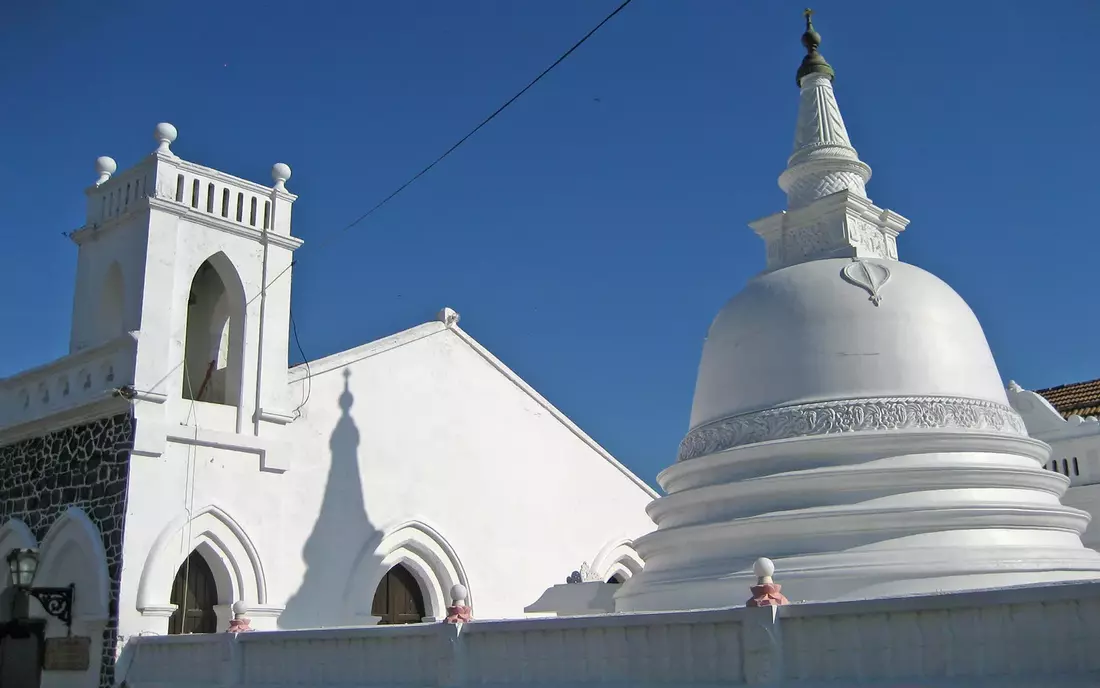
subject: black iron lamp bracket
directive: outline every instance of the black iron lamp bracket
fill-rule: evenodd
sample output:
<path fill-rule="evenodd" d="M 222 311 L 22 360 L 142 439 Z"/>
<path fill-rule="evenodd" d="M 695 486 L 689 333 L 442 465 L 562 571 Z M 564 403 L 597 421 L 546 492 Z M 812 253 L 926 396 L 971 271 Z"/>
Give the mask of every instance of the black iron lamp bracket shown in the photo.
<path fill-rule="evenodd" d="M 25 589 L 28 594 L 38 600 L 47 613 L 63 622 L 67 627 L 71 628 L 75 584 L 71 584 L 66 587 L 33 587 Z"/>

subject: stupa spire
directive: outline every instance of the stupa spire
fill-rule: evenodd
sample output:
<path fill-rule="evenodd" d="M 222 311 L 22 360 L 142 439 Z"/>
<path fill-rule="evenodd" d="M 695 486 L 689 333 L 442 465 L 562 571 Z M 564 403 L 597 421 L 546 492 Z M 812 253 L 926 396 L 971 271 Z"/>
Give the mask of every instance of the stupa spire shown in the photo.
<path fill-rule="evenodd" d="M 795 209 L 808 205 L 818 199 L 844 189 L 866 198 L 865 185 L 871 176 L 871 168 L 861 161 L 851 142 L 833 90 L 834 71 L 819 51 L 822 38 L 811 23 L 812 9 L 804 12 L 807 27 L 800 40 L 807 52 L 797 72 L 797 81 L 801 92 L 793 152 L 788 161 L 787 170 L 779 177 L 779 185 L 788 195 L 788 208 Z"/>
<path fill-rule="evenodd" d="M 801 40 L 806 52 L 797 72 L 800 95 L 793 151 L 777 183 L 787 195 L 787 211 L 751 223 L 752 228 L 767 242 L 768 268 L 773 270 L 809 260 L 840 257 L 897 259 L 896 238 L 909 221 L 895 213 L 875 207 L 867 196 L 865 186 L 871 175 L 871 168 L 861 160 L 850 139 L 833 90 L 834 71 L 819 50 L 823 39 L 812 23 L 813 10 L 808 9 L 803 12 L 806 24 Z"/>

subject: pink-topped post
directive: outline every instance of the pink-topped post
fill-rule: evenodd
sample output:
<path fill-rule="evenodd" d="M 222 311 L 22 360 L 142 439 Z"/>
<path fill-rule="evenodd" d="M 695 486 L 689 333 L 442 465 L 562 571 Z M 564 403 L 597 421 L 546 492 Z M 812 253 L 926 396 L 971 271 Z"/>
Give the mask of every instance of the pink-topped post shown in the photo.
<path fill-rule="evenodd" d="M 757 578 L 757 584 L 750 587 L 753 597 L 746 602 L 746 607 L 760 607 L 777 606 L 789 604 L 788 600 L 781 592 L 781 586 L 773 581 L 773 576 L 775 569 L 774 563 L 769 558 L 758 558 L 753 566 L 753 571 Z"/>
<path fill-rule="evenodd" d="M 233 604 L 232 609 L 234 617 L 230 622 L 227 631 L 229 633 L 233 633 L 250 632 L 254 630 L 250 626 L 250 619 L 245 617 L 248 612 L 248 605 L 243 601 L 238 601 Z"/>
<path fill-rule="evenodd" d="M 447 607 L 447 616 L 444 622 L 452 624 L 467 623 L 472 621 L 472 608 L 466 604 L 467 590 L 462 584 L 456 584 L 451 589 L 450 593 L 452 601 L 450 606 Z"/>

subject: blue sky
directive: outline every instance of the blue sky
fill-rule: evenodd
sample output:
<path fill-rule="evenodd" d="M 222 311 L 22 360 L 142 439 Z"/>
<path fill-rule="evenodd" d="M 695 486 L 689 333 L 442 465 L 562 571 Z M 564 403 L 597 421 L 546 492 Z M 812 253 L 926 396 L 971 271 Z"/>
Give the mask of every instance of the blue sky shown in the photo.
<path fill-rule="evenodd" d="M 93 160 L 109 154 L 125 169 L 153 149 L 152 126 L 168 120 L 180 130 L 174 150 L 184 158 L 267 184 L 274 161 L 293 166 L 294 232 L 305 240 L 294 275 L 294 311 L 306 356 L 318 358 L 430 319 L 445 304 L 462 313 L 462 326 L 647 481 L 672 461 L 686 426 L 703 336 L 717 309 L 763 266 L 762 244 L 745 224 L 785 206 L 775 180 L 789 153 L 796 111 L 802 3 L 768 0 L 636 0 L 554 72 L 450 158 L 360 226 L 315 253 L 317 241 L 358 216 L 434 158 L 522 86 L 617 5 L 620 0 L 435 0 L 354 2 L 62 2 L 13 5 L 0 29 L 0 230 L 8 259 L 0 274 L 1 376 L 66 354 L 77 248 L 61 235 L 83 224 L 83 189 L 94 181 Z M 1096 114 L 1100 108 L 1093 50 L 1100 6 L 1091 0 L 908 3 L 831 0 L 814 5 L 824 54 L 837 71 L 836 91 L 855 146 L 874 171 L 868 195 L 913 221 L 899 243 L 901 258 L 944 277 L 968 300 L 982 321 L 1003 375 L 1031 388 L 1100 377 L 1094 274 L 1098 252 Z"/>

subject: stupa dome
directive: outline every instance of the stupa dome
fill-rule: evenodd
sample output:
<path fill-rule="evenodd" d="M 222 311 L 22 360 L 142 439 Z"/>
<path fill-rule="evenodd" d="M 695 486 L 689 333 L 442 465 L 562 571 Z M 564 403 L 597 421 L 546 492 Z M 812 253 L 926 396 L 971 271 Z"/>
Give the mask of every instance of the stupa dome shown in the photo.
<path fill-rule="evenodd" d="M 938 277 L 898 259 L 896 240 L 909 221 L 873 204 L 865 192 L 871 173 L 851 143 L 832 88 L 833 70 L 818 51 L 821 40 L 807 17 L 806 56 L 798 73 L 800 92 L 794 151 L 778 182 L 787 195 L 787 209 L 749 224 L 765 242 L 767 268 L 725 305 L 711 326 L 703 350 L 689 427 L 675 463 L 657 477 L 666 494 L 646 509 L 658 528 L 633 543 L 646 565 L 616 592 L 617 611 L 681 610 L 736 605 L 758 576 L 753 563 L 767 556 L 784 572 L 784 591 L 790 599 L 819 601 L 933 593 L 1063 581 L 1100 579 L 1100 553 L 1084 547 L 1080 536 L 1090 521 L 1088 513 L 1060 504 L 1069 479 L 1044 467 L 1051 447 L 1029 436 L 1023 421 L 1010 405 L 980 323 L 962 298 Z"/>
<path fill-rule="evenodd" d="M 847 399 L 911 396 L 956 397 L 986 401 L 1008 407 L 1007 397 L 980 323 L 964 300 L 942 280 L 916 266 L 896 261 L 835 258 L 801 263 L 759 275 L 725 305 L 711 325 L 702 353 L 691 416 L 691 429 L 719 420 L 775 407 Z M 845 271 L 862 276 L 865 264 L 882 280 L 875 295 L 846 278 Z"/>

